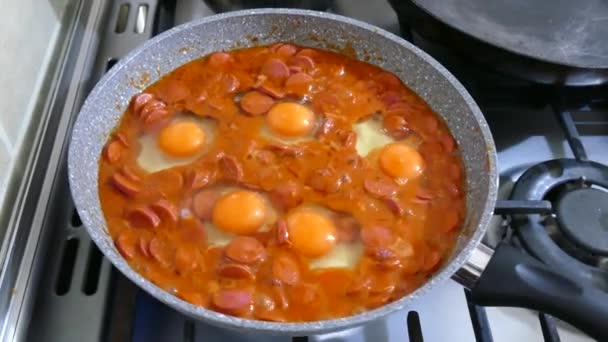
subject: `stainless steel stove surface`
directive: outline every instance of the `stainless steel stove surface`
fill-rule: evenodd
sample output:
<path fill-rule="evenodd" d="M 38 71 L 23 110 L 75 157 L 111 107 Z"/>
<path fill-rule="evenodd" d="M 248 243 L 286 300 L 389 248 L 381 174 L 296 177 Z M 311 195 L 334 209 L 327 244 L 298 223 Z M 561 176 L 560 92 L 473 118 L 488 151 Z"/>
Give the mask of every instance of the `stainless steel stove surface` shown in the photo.
<path fill-rule="evenodd" d="M 73 208 L 66 179 L 65 152 L 71 125 L 81 103 L 96 80 L 128 51 L 160 31 L 193 19 L 213 14 L 211 7 L 201 0 L 159 1 L 151 0 L 131 1 L 127 0 L 107 1 L 82 1 L 77 5 L 71 46 L 66 48 L 65 62 L 70 65 L 58 81 L 65 96 L 57 97 L 48 112 L 49 124 L 43 129 L 38 143 L 42 146 L 25 177 L 28 181 L 22 207 L 13 223 L 19 230 L 2 274 L 0 289 L 7 299 L 0 302 L 3 317 L 2 340 L 11 341 L 322 341 L 483 341 L 554 341 L 575 342 L 592 340 L 575 329 L 550 317 L 530 310 L 507 308 L 482 308 L 471 304 L 463 287 L 451 281 L 429 293 L 412 307 L 369 325 L 335 333 L 317 336 L 283 337 L 239 334 L 192 321 L 144 293 L 115 271 L 90 240 Z M 553 89 L 510 80 L 490 73 L 479 72 L 447 54 L 436 56 L 459 77 L 479 103 L 489 123 L 497 145 L 501 199 L 508 199 L 514 184 L 525 170 L 535 164 L 558 158 L 574 158 L 564 129 L 572 118 L 589 159 L 608 166 L 608 89 Z M 335 0 L 327 10 L 359 19 L 400 34 L 397 16 L 385 0 Z M 485 243 L 492 245 L 513 233 L 506 217 L 496 216 Z M 426 42 L 407 32 L 416 44 L 425 47 Z"/>

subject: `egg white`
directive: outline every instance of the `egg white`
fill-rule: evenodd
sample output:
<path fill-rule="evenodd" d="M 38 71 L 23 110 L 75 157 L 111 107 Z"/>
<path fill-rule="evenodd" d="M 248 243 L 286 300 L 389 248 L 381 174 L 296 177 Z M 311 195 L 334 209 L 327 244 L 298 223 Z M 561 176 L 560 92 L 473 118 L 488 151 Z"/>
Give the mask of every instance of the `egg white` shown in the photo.
<path fill-rule="evenodd" d="M 369 119 L 360 122 L 354 125 L 353 130 L 356 134 L 357 138 L 355 147 L 358 154 L 363 157 L 367 156 L 372 151 L 383 147 L 395 141 L 383 132 L 382 124 L 379 120 Z"/>
<path fill-rule="evenodd" d="M 191 157 L 181 158 L 175 157 L 168 155 L 161 150 L 158 145 L 158 132 L 151 134 L 144 134 L 138 139 L 141 149 L 137 159 L 138 165 L 143 169 L 149 172 L 154 172 L 173 167 L 190 163 L 197 159 L 206 151 L 205 147 L 210 145 L 214 138 L 216 124 L 214 120 L 206 118 L 202 118 L 191 115 L 179 114 L 170 123 L 181 122 L 193 122 L 203 130 L 205 134 L 205 142 L 203 148 L 198 153 Z"/>

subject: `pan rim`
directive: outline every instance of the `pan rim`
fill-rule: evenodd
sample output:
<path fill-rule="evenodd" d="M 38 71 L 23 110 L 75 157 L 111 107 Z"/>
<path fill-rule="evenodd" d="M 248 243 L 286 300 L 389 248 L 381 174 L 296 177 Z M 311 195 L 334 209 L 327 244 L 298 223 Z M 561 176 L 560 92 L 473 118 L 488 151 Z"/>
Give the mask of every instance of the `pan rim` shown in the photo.
<path fill-rule="evenodd" d="M 438 284 L 448 280 L 457 270 L 463 266 L 484 235 L 492 214 L 497 194 L 498 180 L 496 169 L 496 150 L 491 133 L 483 115 L 474 101 L 459 81 L 448 71 L 430 56 L 415 46 L 399 37 L 372 25 L 343 16 L 316 11 L 293 9 L 257 9 L 230 12 L 202 18 L 171 29 L 149 40 L 129 53 L 99 81 L 84 103 L 81 110 L 90 106 L 94 99 L 101 96 L 104 85 L 121 72 L 127 63 L 141 52 L 181 31 L 186 31 L 200 25 L 235 17 L 246 17 L 258 15 L 291 15 L 326 19 L 361 28 L 375 35 L 380 35 L 407 49 L 432 67 L 453 86 L 467 105 L 479 126 L 479 132 L 487 148 L 487 180 L 488 194 L 476 227 L 463 248 L 453 259 L 422 286 L 411 293 L 393 302 L 379 308 L 348 317 L 320 321 L 279 323 L 240 318 L 227 315 L 191 304 L 160 288 L 131 268 L 124 258 L 113 249 L 105 249 L 102 236 L 95 232 L 102 228 L 93 228 L 92 220 L 87 210 L 77 203 L 83 203 L 81 193 L 75 191 L 75 184 L 79 182 L 74 171 L 79 165 L 76 156 L 78 143 L 76 138 L 84 135 L 76 132 L 86 129 L 86 123 L 77 119 L 73 129 L 68 155 L 68 173 L 71 192 L 78 212 L 87 231 L 95 243 L 115 267 L 130 280 L 162 302 L 186 315 L 223 328 L 244 328 L 251 332 L 261 332 L 275 334 L 301 334 L 322 333 L 350 328 L 388 315 L 405 307 Z"/>

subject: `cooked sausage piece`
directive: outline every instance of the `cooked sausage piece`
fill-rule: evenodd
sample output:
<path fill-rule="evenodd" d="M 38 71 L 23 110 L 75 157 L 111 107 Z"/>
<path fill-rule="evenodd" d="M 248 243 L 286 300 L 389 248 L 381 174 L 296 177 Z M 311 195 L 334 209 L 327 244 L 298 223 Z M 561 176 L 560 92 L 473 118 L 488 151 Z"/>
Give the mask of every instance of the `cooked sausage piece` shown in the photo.
<path fill-rule="evenodd" d="M 126 195 L 130 197 L 134 197 L 138 193 L 141 191 L 140 186 L 136 184 L 120 173 L 114 173 L 110 179 L 111 184 L 119 191 Z"/>
<path fill-rule="evenodd" d="M 242 109 L 249 114 L 253 116 L 256 116 L 264 114 L 272 107 L 275 102 L 273 98 L 257 91 L 250 91 L 244 95 L 241 99 L 240 104 Z"/>
<path fill-rule="evenodd" d="M 287 255 L 280 255 L 273 260 L 272 269 L 273 274 L 276 279 L 280 281 L 284 284 L 293 285 L 299 282 L 300 278 L 300 273 L 298 263 L 291 257 Z"/>
<path fill-rule="evenodd" d="M 230 263 L 219 266 L 217 272 L 219 276 L 234 279 L 242 279 L 255 280 L 255 276 L 252 272 L 248 266 L 239 264 Z"/>
<path fill-rule="evenodd" d="M 220 191 L 211 189 L 199 191 L 193 198 L 192 205 L 193 211 L 200 219 L 204 221 L 208 221 L 212 219 L 212 214 L 215 203 L 220 199 L 221 195 Z"/>
<path fill-rule="evenodd" d="M 113 140 L 107 144 L 104 150 L 104 155 L 106 159 L 109 163 L 113 164 L 117 163 L 120 159 L 122 155 L 122 147 L 123 149 L 121 142 L 117 140 Z"/>
<path fill-rule="evenodd" d="M 389 197 L 395 195 L 397 191 L 397 185 L 391 180 L 385 177 L 377 176 L 367 177 L 364 181 L 364 189 L 371 194 L 378 197 Z"/>
<path fill-rule="evenodd" d="M 228 258 L 237 262 L 245 264 L 253 264 L 264 259 L 266 253 L 263 245 L 256 239 L 252 237 L 242 236 L 233 239 L 225 248 L 225 253 Z"/>
<path fill-rule="evenodd" d="M 270 198 L 274 205 L 283 211 L 287 211 L 299 205 L 302 201 L 302 187 L 301 183 L 294 181 L 290 180 L 279 184 L 271 190 L 270 194 Z"/>
<path fill-rule="evenodd" d="M 277 58 L 274 58 L 267 61 L 262 67 L 260 73 L 263 75 L 276 82 L 282 82 L 288 77 L 290 73 L 289 69 L 285 63 L 281 60 Z"/>
<path fill-rule="evenodd" d="M 220 168 L 226 180 L 238 182 L 242 179 L 243 175 L 243 170 L 241 164 L 236 157 L 229 155 L 222 155 L 218 162 Z"/>
<path fill-rule="evenodd" d="M 250 311 L 252 304 L 252 296 L 249 291 L 238 289 L 220 289 L 212 295 L 212 303 L 219 311 L 234 315 L 241 315 Z"/>
<path fill-rule="evenodd" d="M 150 203 L 150 207 L 155 214 L 159 217 L 165 222 L 172 225 L 177 222 L 178 218 L 177 208 L 171 203 L 164 199 L 159 199 L 159 200 L 151 204 Z"/>
<path fill-rule="evenodd" d="M 157 227 L 160 225 L 161 221 L 159 217 L 150 207 L 145 206 L 141 206 L 130 210 L 126 213 L 126 217 L 130 224 L 135 227 L 146 228 L 152 229 Z"/>
<path fill-rule="evenodd" d="M 361 231 L 361 239 L 364 245 L 371 247 L 387 247 L 395 242 L 395 236 L 393 232 L 388 228 L 384 226 L 380 225 L 373 225 L 375 226 L 363 227 Z"/>

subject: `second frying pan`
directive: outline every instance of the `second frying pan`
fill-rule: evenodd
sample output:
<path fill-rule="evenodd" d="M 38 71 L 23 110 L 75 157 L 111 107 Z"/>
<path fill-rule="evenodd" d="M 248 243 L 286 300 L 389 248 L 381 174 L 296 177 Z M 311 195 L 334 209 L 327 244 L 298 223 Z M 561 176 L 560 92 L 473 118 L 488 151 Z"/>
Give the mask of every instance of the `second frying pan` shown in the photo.
<path fill-rule="evenodd" d="M 495 0 L 414 0 L 403 1 L 391 0 L 392 5 L 398 11 L 401 22 L 412 26 L 425 37 L 442 43 L 462 53 L 494 66 L 500 70 L 542 83 L 566 85 L 597 85 L 608 81 L 608 2 L 600 0 L 583 0 L 579 1 L 559 0 L 538 0 L 534 1 L 520 0 L 503 1 Z"/>

